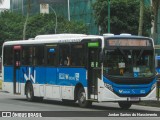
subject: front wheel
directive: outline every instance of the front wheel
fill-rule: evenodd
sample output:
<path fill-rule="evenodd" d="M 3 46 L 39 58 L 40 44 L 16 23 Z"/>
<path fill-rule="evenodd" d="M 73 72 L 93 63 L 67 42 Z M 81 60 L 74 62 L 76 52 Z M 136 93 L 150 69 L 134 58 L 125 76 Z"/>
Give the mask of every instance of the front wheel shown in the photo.
<path fill-rule="evenodd" d="M 84 108 L 85 107 L 89 107 L 93 104 L 91 103 L 93 102 L 86 100 L 86 96 L 85 92 L 83 88 L 80 88 L 78 92 L 78 102 L 79 106 Z"/>
<path fill-rule="evenodd" d="M 118 102 L 120 107 L 120 108 L 125 109 L 129 109 L 131 107 L 132 103 L 131 102 L 122 101 Z"/>

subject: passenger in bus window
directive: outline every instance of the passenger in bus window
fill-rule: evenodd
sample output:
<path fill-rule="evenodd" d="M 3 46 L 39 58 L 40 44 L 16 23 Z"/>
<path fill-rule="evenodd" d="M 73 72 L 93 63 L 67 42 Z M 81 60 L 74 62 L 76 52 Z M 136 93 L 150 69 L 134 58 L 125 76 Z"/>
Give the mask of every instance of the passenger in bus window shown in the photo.
<path fill-rule="evenodd" d="M 65 66 L 69 66 L 71 61 L 69 60 L 71 60 L 69 56 L 67 56 L 64 60 L 64 64 Z"/>
<path fill-rule="evenodd" d="M 69 66 L 71 61 L 70 57 L 68 56 L 64 57 L 63 56 L 60 60 L 60 65 L 64 66 L 62 65 L 66 66 Z"/>

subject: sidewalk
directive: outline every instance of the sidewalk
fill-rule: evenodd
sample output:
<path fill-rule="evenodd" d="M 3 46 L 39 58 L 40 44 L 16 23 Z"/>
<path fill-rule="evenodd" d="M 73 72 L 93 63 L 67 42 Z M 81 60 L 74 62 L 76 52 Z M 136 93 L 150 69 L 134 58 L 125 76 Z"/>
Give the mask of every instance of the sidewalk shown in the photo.
<path fill-rule="evenodd" d="M 149 106 L 156 107 L 160 107 L 160 101 L 156 100 L 158 101 L 146 101 L 140 102 L 135 105 L 138 105 Z"/>

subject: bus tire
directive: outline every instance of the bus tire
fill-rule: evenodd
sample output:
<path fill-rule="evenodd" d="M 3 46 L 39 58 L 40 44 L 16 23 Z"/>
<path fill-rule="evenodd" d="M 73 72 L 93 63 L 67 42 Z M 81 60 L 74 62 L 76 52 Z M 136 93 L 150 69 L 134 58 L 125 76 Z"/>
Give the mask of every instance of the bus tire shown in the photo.
<path fill-rule="evenodd" d="M 34 101 L 35 100 L 33 87 L 31 83 L 27 83 L 26 88 L 26 97 L 28 101 Z"/>
<path fill-rule="evenodd" d="M 119 102 L 118 103 L 120 107 L 120 108 L 125 109 L 129 109 L 131 107 L 132 103 L 131 102 L 121 101 Z"/>
<path fill-rule="evenodd" d="M 91 103 L 93 102 L 86 100 L 86 96 L 85 92 L 83 88 L 80 88 L 78 92 L 78 102 L 79 106 L 83 108 L 85 107 L 89 107 L 93 104 Z"/>

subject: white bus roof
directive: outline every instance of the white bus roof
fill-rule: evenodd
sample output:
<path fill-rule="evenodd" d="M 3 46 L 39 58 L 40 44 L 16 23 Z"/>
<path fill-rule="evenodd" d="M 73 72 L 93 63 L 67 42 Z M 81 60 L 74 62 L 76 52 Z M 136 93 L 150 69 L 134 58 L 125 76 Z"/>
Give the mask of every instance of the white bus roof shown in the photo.
<path fill-rule="evenodd" d="M 39 35 L 35 37 L 35 39 L 24 40 L 10 41 L 5 42 L 3 45 L 13 45 L 28 44 L 39 44 L 43 43 L 41 44 L 46 43 L 46 44 L 49 43 L 58 43 L 73 42 L 79 42 L 84 39 L 96 39 L 100 38 L 104 39 L 103 38 L 102 36 L 94 35 L 77 34 L 55 34 L 53 35 Z"/>
<path fill-rule="evenodd" d="M 59 39 L 63 38 L 67 38 L 78 37 L 84 37 L 88 36 L 85 34 L 68 34 L 64 33 L 66 34 L 57 34 L 43 35 L 37 35 L 35 38 L 35 40 L 50 39 L 54 39 L 52 38 L 57 39 L 59 38 Z"/>

